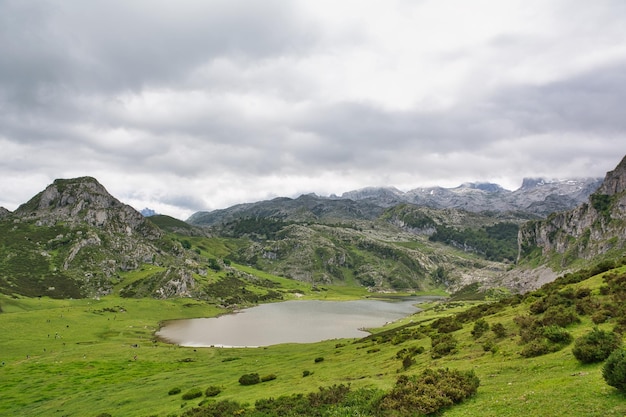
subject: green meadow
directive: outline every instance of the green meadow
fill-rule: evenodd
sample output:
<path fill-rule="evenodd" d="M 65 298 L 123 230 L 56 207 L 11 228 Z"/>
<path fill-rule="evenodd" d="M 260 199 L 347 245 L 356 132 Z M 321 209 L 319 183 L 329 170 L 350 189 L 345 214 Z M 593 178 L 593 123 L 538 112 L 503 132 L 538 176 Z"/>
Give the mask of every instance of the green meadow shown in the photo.
<path fill-rule="evenodd" d="M 211 386 L 220 387 L 220 393 L 213 400 L 232 400 L 252 408 L 257 400 L 317 391 L 321 387 L 345 384 L 353 389 L 370 388 L 386 391 L 391 389 L 400 375 L 417 374 L 428 368 L 444 368 L 474 371 L 480 382 L 477 394 L 464 402 L 440 412 L 445 417 L 494 416 L 626 416 L 626 397 L 602 379 L 602 364 L 582 365 L 572 355 L 572 343 L 555 352 L 528 358 L 523 357 L 515 317 L 529 314 L 529 306 L 539 298 L 538 293 L 483 317 L 489 325 L 502 324 L 506 334 L 497 338 L 490 331 L 479 337 L 472 335 L 475 321 L 466 321 L 452 333 L 457 341 L 454 351 L 435 359 L 431 353 L 431 331 L 424 327 L 439 319 L 466 311 L 482 303 L 466 301 L 426 304 L 423 311 L 380 329 L 371 329 L 372 336 L 362 339 L 341 339 L 309 344 L 287 344 L 261 348 L 191 348 L 172 345 L 156 340 L 153 335 L 163 320 L 214 316 L 228 312 L 211 304 L 189 299 L 134 299 L 109 296 L 98 299 L 62 300 L 0 296 L 0 361 L 0 415 L 23 416 L 96 416 L 105 413 L 115 416 L 178 416 L 207 399 L 184 400 L 182 395 L 194 389 L 204 391 Z M 367 295 L 351 287 L 329 287 L 320 292 L 307 291 L 307 298 L 348 299 Z M 580 315 L 580 322 L 566 327 L 574 338 L 580 337 L 595 325 L 587 315 Z M 599 298 L 603 280 L 600 275 L 569 286 L 574 289 L 585 286 Z M 237 382 L 241 376 L 250 373 L 276 378 L 248 387 Z M 417 352 L 408 366 L 403 366 L 400 351 Z M 291 294 L 301 286 L 290 281 L 285 294 Z M 599 324 L 600 329 L 612 330 L 613 322 Z"/>

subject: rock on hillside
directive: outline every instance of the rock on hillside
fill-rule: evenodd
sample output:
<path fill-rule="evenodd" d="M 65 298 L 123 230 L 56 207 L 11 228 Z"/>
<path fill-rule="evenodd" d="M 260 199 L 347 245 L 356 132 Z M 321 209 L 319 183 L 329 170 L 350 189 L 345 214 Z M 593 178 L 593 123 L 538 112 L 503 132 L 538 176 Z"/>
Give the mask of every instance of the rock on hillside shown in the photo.
<path fill-rule="evenodd" d="M 1 219 L 7 216 L 11 213 L 10 211 L 3 207 L 0 207 L 0 219 Z"/>
<path fill-rule="evenodd" d="M 520 259 L 536 256 L 539 249 L 545 263 L 556 256 L 560 261 L 561 267 L 565 267 L 574 261 L 581 258 L 589 260 L 601 257 L 621 256 L 626 243 L 626 156 L 614 170 L 607 173 L 605 179 L 595 193 L 590 196 L 587 202 L 569 211 L 552 214 L 546 220 L 529 222 L 521 228 L 519 236 Z"/>

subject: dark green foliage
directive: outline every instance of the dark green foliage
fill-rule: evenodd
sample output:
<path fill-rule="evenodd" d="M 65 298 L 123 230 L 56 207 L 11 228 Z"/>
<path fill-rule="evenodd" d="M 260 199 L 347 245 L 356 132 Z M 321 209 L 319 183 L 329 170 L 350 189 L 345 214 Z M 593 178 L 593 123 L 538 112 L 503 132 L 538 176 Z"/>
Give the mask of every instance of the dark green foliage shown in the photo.
<path fill-rule="evenodd" d="M 494 323 L 491 327 L 492 332 L 494 333 L 497 338 L 503 338 L 507 336 L 507 332 L 506 329 L 502 323 Z"/>
<path fill-rule="evenodd" d="M 307 377 L 311 375 L 312 373 L 308 370 L 304 370 L 306 371 L 303 371 L 302 375 L 303 377 Z"/>
<path fill-rule="evenodd" d="M 240 412 L 246 411 L 243 406 L 235 401 L 225 400 L 226 401 L 212 402 L 205 404 L 200 407 L 191 409 L 182 414 L 183 417 L 219 417 L 241 415 L 246 415 Z"/>
<path fill-rule="evenodd" d="M 275 239 L 278 232 L 290 223 L 271 218 L 256 217 L 240 218 L 225 225 L 226 229 L 230 231 L 230 235 L 234 237 L 239 237 L 246 236 L 255 239 Z"/>
<path fill-rule="evenodd" d="M 572 324 L 581 322 L 574 308 L 570 307 L 557 306 L 548 308 L 544 314 L 542 321 L 543 325 L 547 326 L 554 325 L 565 327 Z"/>
<path fill-rule="evenodd" d="M 621 338 L 618 334 L 601 330 L 595 327 L 592 331 L 581 337 L 576 340 L 572 352 L 576 358 L 578 360 L 583 363 L 592 363 L 601 362 L 608 358 L 612 351 L 620 347 L 622 342 Z"/>
<path fill-rule="evenodd" d="M 480 338 L 484 333 L 488 331 L 490 327 L 488 323 L 483 319 L 481 318 L 476 321 L 472 330 L 471 333 L 474 338 Z"/>
<path fill-rule="evenodd" d="M 261 377 L 261 382 L 266 382 L 274 380 L 277 378 L 277 375 L 273 374 L 269 374 Z"/>
<path fill-rule="evenodd" d="M 260 383 L 261 381 L 260 377 L 258 373 L 251 373 L 249 374 L 245 374 L 240 377 L 238 381 L 242 385 L 252 385 Z"/>
<path fill-rule="evenodd" d="M 217 386 L 209 386 L 205 391 L 205 396 L 210 397 L 214 397 L 220 394 L 221 392 L 221 388 Z"/>
<path fill-rule="evenodd" d="M 324 361 L 324 357 L 318 357 L 314 359 L 315 364 L 316 363 L 320 363 L 320 362 Z"/>
<path fill-rule="evenodd" d="M 592 194 L 590 197 L 590 201 L 593 208 L 607 220 L 610 220 L 610 213 L 614 200 L 615 200 L 613 196 L 604 194 Z"/>
<path fill-rule="evenodd" d="M 248 281 L 230 274 L 218 281 L 208 284 L 205 288 L 205 293 L 209 298 L 226 305 L 258 303 L 281 299 L 283 298 L 282 294 L 277 291 L 270 289 L 264 294 L 260 294 L 247 288 L 248 285 L 262 286 L 268 289 L 275 284 L 263 280 L 252 282 Z"/>
<path fill-rule="evenodd" d="M 432 358 L 439 358 L 451 354 L 456 353 L 457 341 L 452 335 L 448 334 L 440 334 L 432 336 L 431 343 L 432 348 L 431 353 Z"/>
<path fill-rule="evenodd" d="M 183 394 L 182 397 L 183 400 L 190 400 L 201 397 L 203 394 L 201 390 L 197 388 L 194 388 Z"/>
<path fill-rule="evenodd" d="M 555 325 L 552 325 L 544 327 L 543 332 L 544 337 L 549 341 L 556 344 L 563 345 L 567 345 L 571 343 L 573 339 L 570 333 L 565 329 L 559 326 Z"/>
<path fill-rule="evenodd" d="M 176 387 L 169 390 L 168 395 L 175 395 L 180 393 L 181 391 L 181 389 L 177 387 Z"/>
<path fill-rule="evenodd" d="M 433 322 L 432 327 L 436 329 L 441 333 L 449 333 L 453 332 L 462 328 L 462 324 L 457 320 L 456 316 L 449 316 L 447 317 L 443 317 Z"/>
<path fill-rule="evenodd" d="M 466 372 L 444 369 L 428 369 L 418 376 L 401 376 L 392 390 L 380 400 L 379 409 L 382 415 L 387 415 L 390 411 L 394 415 L 406 416 L 425 415 L 434 413 L 444 408 L 458 403 L 475 394 L 480 383 L 473 371 Z"/>
<path fill-rule="evenodd" d="M 468 229 L 461 230 L 441 225 L 437 227 L 437 231 L 428 238 L 432 241 L 442 242 L 466 250 L 471 251 L 483 256 L 488 260 L 499 261 L 507 260 L 512 262 L 516 260 L 518 250 L 517 241 L 519 226 L 513 223 L 499 223 L 492 226 L 485 226 L 479 229 Z"/>
<path fill-rule="evenodd" d="M 607 384 L 616 388 L 622 392 L 626 393 L 626 349 L 621 348 L 614 351 L 608 358 L 603 368 L 602 373 L 603 377 Z"/>
<path fill-rule="evenodd" d="M 218 262 L 217 259 L 213 258 L 209 258 L 211 259 L 208 259 L 208 264 L 209 268 L 216 272 L 221 270 L 221 267 Z"/>
<path fill-rule="evenodd" d="M 407 369 L 415 363 L 411 356 L 408 355 L 403 358 L 402 363 L 403 369 Z"/>

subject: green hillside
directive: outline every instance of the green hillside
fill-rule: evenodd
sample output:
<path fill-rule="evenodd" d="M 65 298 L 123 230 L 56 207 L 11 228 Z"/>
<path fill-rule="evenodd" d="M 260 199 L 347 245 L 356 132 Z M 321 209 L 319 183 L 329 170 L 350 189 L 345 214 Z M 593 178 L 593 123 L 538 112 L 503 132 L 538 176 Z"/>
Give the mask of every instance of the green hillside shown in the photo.
<path fill-rule="evenodd" d="M 22 416 L 39 415 L 96 416 L 109 414 L 113 416 L 243 415 L 258 416 L 281 415 L 280 409 L 308 410 L 309 415 L 342 416 L 412 415 L 405 407 L 433 372 L 448 369 L 458 385 L 471 384 L 471 374 L 479 380 L 478 389 L 457 405 L 444 407 L 444 416 L 518 416 L 525 415 L 562 416 L 565 409 L 570 416 L 623 416 L 626 412 L 625 395 L 607 384 L 602 377 L 603 362 L 583 363 L 573 353 L 580 339 L 597 329 L 622 339 L 626 324 L 625 293 L 626 267 L 606 264 L 567 275 L 533 293 L 486 302 L 458 301 L 425 305 L 426 310 L 386 327 L 372 330 L 372 335 L 362 339 L 342 339 L 310 344 L 287 344 L 255 349 L 185 348 L 158 342 L 152 336 L 161 320 L 215 315 L 225 311 L 205 302 L 183 299 L 159 300 L 122 298 L 113 295 L 98 299 L 62 300 L 0 296 L 0 325 L 5 336 L 0 339 L 2 357 L 0 414 Z M 346 287 L 327 286 L 322 296 L 342 299 L 359 294 L 346 292 Z M 306 286 L 281 289 L 285 297 L 300 290 L 308 297 L 321 296 Z M 267 382 L 242 386 L 240 377 L 256 373 Z M 265 275 L 280 285 L 295 282 Z M 219 394 L 206 398 L 206 391 Z M 447 380 L 442 372 L 436 379 Z"/>

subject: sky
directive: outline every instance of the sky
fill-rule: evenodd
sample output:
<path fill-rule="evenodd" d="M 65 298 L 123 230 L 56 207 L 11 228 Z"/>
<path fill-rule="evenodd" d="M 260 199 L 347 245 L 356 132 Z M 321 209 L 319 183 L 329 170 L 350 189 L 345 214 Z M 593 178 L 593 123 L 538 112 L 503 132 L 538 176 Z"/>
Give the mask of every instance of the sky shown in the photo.
<path fill-rule="evenodd" d="M 622 0 L 314 0 L 122 0 L 0 0 L 0 205 L 13 211 L 58 178 L 93 176 L 115 197 L 139 210 L 146 207 L 184 220 L 196 211 L 225 208 L 235 204 L 310 193 L 326 196 L 370 186 L 393 186 L 403 191 L 428 186 L 454 187 L 466 182 L 495 182 L 510 190 L 519 188 L 524 177 L 567 178 L 602 177 L 619 163 L 626 151 L 626 2 Z"/>

